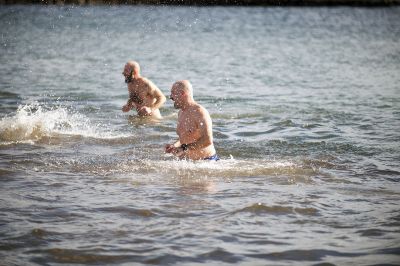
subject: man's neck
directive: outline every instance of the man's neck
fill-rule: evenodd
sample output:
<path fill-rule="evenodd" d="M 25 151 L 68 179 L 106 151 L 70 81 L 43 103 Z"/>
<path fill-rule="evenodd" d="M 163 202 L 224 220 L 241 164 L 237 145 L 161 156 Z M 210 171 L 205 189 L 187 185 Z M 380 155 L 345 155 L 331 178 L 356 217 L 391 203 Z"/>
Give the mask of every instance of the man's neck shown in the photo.
<path fill-rule="evenodd" d="M 127 84 L 131 83 L 139 79 L 140 77 L 140 75 L 132 75 L 129 80 L 127 78 L 125 81 Z"/>
<path fill-rule="evenodd" d="M 197 103 L 193 100 L 190 100 L 188 101 L 183 105 L 181 109 L 183 110 L 181 111 L 184 111 L 190 108 L 190 107 L 195 105 Z"/>
<path fill-rule="evenodd" d="M 132 81 L 136 80 L 138 80 L 142 77 L 141 76 L 140 74 L 135 74 L 137 75 L 133 75 L 132 80 Z"/>

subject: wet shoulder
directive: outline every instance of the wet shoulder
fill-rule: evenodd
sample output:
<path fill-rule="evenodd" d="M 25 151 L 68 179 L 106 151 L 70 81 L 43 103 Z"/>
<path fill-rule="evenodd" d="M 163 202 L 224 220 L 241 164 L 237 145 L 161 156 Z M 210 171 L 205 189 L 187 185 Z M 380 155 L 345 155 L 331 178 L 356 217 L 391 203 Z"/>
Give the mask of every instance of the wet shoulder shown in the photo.
<path fill-rule="evenodd" d="M 193 116 L 199 120 L 199 121 L 204 119 L 204 118 L 209 116 L 208 112 L 207 111 L 204 107 L 199 104 L 195 104 L 197 105 L 192 106 L 191 112 Z"/>
<path fill-rule="evenodd" d="M 197 104 L 196 111 L 197 112 L 202 115 L 209 115 L 208 111 L 203 106 L 199 104 Z"/>
<path fill-rule="evenodd" d="M 150 80 L 147 78 L 143 77 L 142 79 L 142 83 L 150 90 L 152 90 L 156 87 L 154 83 Z"/>
<path fill-rule="evenodd" d="M 204 109 L 201 105 L 197 104 L 195 104 L 191 106 L 190 111 L 192 113 L 200 113 L 204 110 L 201 109 Z"/>
<path fill-rule="evenodd" d="M 145 77 L 142 77 L 142 82 L 150 86 L 154 84 L 151 80 Z"/>

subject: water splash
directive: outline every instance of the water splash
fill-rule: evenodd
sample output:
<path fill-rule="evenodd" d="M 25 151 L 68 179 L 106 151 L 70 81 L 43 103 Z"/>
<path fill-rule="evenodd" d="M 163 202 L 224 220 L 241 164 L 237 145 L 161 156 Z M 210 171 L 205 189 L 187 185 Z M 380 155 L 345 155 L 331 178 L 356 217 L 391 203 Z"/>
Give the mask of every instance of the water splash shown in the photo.
<path fill-rule="evenodd" d="M 133 159 L 124 155 L 113 154 L 112 156 L 91 156 L 87 158 L 78 160 L 59 159 L 49 160 L 46 166 L 47 169 L 67 170 L 76 173 L 88 173 L 98 176 L 112 176 L 116 178 L 120 176 L 124 179 L 128 177 L 142 182 L 151 181 L 155 176 L 157 180 L 162 176 L 166 180 L 170 179 L 181 180 L 192 180 L 220 178 L 225 178 L 229 179 L 242 176 L 255 177 L 266 176 L 279 179 L 284 178 L 286 183 L 292 184 L 303 183 L 313 183 L 312 176 L 322 173 L 304 165 L 300 162 L 284 160 L 260 159 L 237 160 L 232 158 L 228 159 L 222 159 L 218 162 L 177 160 L 169 158 L 161 158 L 156 156 L 152 159 L 138 157 Z M 147 181 L 144 175 L 149 177 Z"/>
<path fill-rule="evenodd" d="M 50 108 L 36 102 L 35 103 L 27 104 L 23 106 L 19 106 L 15 114 L 4 117 L 0 121 L 0 144 L 25 142 L 30 143 L 41 140 L 44 137 L 52 137 L 58 135 L 76 135 L 85 137 L 102 138 L 111 138 L 122 137 L 120 136 L 114 136 L 102 125 L 92 123 L 89 118 L 82 114 L 70 110 L 66 107 L 61 106 Z"/>

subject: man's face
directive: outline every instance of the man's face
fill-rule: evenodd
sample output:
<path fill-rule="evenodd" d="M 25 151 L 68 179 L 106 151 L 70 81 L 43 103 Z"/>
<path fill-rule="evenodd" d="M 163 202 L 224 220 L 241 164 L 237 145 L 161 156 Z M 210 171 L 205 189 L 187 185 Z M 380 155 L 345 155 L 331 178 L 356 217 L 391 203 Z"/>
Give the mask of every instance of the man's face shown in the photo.
<path fill-rule="evenodd" d="M 174 108 L 176 109 L 180 109 L 182 105 L 181 101 L 182 91 L 178 89 L 175 87 L 174 86 L 171 90 L 170 100 L 174 101 Z"/>
<path fill-rule="evenodd" d="M 132 72 L 131 68 L 127 65 L 126 64 L 122 73 L 125 78 L 125 82 L 128 83 L 132 80 Z"/>

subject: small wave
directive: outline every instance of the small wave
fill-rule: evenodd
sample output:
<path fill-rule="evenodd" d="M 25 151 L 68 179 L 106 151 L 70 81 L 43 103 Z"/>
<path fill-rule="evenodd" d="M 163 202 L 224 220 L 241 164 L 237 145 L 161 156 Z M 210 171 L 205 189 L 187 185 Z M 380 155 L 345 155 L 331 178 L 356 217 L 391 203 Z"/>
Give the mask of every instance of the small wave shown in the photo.
<path fill-rule="evenodd" d="M 379 237 L 385 235 L 385 234 L 387 231 L 379 229 L 374 229 L 359 230 L 355 232 L 358 233 L 362 236 L 371 237 Z"/>
<path fill-rule="evenodd" d="M 43 253 L 47 254 L 47 258 L 39 258 L 35 259 L 40 265 L 45 261 L 53 261 L 58 263 L 85 264 L 115 263 L 132 259 L 132 256 L 117 255 L 113 255 L 101 254 L 103 253 L 96 250 L 87 251 L 83 251 L 75 249 L 51 248 L 53 249 L 41 250 L 35 250 L 31 252 Z"/>
<path fill-rule="evenodd" d="M 208 261 L 210 260 L 215 261 L 219 261 L 229 263 L 236 263 L 241 261 L 245 258 L 242 258 L 244 257 L 237 254 L 232 253 L 222 248 L 217 248 L 209 252 L 201 254 L 198 258 L 201 259 Z"/>
<path fill-rule="evenodd" d="M 219 113 L 215 113 L 211 115 L 213 119 L 220 119 L 233 120 L 237 120 L 253 118 L 260 118 L 264 115 L 261 113 L 239 113 L 231 114 Z"/>
<path fill-rule="evenodd" d="M 289 250 L 280 252 L 266 253 L 248 254 L 247 256 L 252 258 L 256 258 L 272 260 L 298 261 L 320 261 L 327 257 L 356 257 L 366 255 L 362 253 L 339 252 L 339 251 L 319 249 L 310 249 L 308 250 Z"/>
<path fill-rule="evenodd" d="M 240 209 L 233 212 L 234 214 L 236 213 L 247 212 L 251 213 L 256 214 L 266 213 L 276 215 L 296 214 L 309 215 L 316 215 L 318 214 L 318 210 L 314 208 L 302 208 L 286 206 L 269 206 L 259 203 L 257 203 Z"/>
<path fill-rule="evenodd" d="M 21 233 L 17 232 L 10 232 L 11 237 L 6 238 L 6 245 L 0 245 L 0 251 L 7 251 L 34 246 L 46 245 L 49 241 L 58 242 L 61 237 L 71 237 L 71 235 L 67 233 L 51 231 L 40 228 L 35 228 L 30 231 L 25 232 Z"/>
<path fill-rule="evenodd" d="M 34 236 L 33 237 L 42 239 L 45 238 L 49 239 L 53 239 L 57 238 L 57 236 L 61 235 L 64 233 L 55 232 L 47 230 L 40 228 L 35 228 L 30 231 L 30 236 Z M 27 235 L 29 235 L 28 233 Z M 25 236 L 26 238 L 26 235 Z"/>
<path fill-rule="evenodd" d="M 0 120 L 0 143 L 3 145 L 9 145 L 13 143 L 29 143 L 41 140 L 45 137 L 50 137 L 58 135 L 77 135 L 87 137 L 102 138 L 109 139 L 122 137 L 120 136 L 114 136 L 109 132 L 101 131 L 103 125 L 93 125 L 89 118 L 79 113 L 70 111 L 65 107 L 61 107 L 49 108 L 38 103 L 33 103 L 19 107 L 14 115 L 5 117 Z"/>
<path fill-rule="evenodd" d="M 156 213 L 151 210 L 147 209 L 140 209 L 122 206 L 118 206 L 114 207 L 108 207 L 96 209 L 99 211 L 109 213 L 115 213 L 120 214 L 124 216 L 133 217 L 141 217 L 146 218 L 156 216 Z"/>
<path fill-rule="evenodd" d="M 8 176 L 14 174 L 14 172 L 10 170 L 2 168 L 0 168 L 0 176 L 3 178 L 8 175 Z"/>
<path fill-rule="evenodd" d="M 19 95 L 12 92 L 4 91 L 0 91 L 0 98 L 6 98 L 4 97 L 11 98 L 17 98 Z"/>

